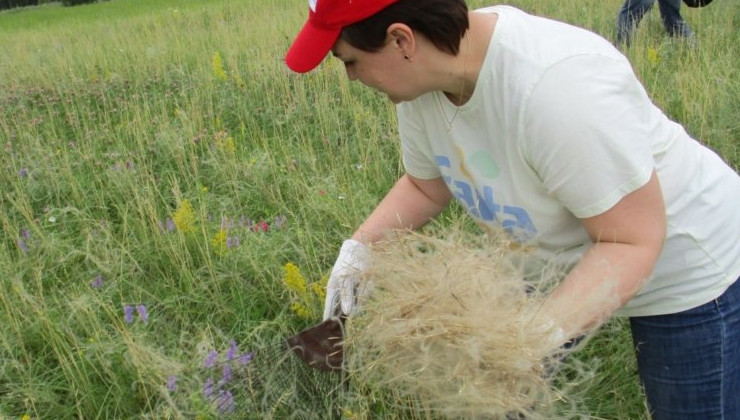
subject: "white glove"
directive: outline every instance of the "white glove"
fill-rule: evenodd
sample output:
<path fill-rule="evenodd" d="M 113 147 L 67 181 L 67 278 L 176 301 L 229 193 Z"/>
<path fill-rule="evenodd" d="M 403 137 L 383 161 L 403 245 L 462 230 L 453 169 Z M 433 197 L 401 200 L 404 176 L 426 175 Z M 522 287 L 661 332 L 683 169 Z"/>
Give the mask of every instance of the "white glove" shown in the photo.
<path fill-rule="evenodd" d="M 353 239 L 349 239 L 344 241 L 340 249 L 339 255 L 332 269 L 326 288 L 326 296 L 323 320 L 339 315 L 338 311 L 340 307 L 342 313 L 349 316 L 357 310 L 356 302 L 369 293 L 369 285 L 360 281 L 362 273 L 369 263 L 369 250 L 367 246 Z"/>
<path fill-rule="evenodd" d="M 568 334 L 562 326 L 552 316 L 541 309 L 537 303 L 535 307 L 530 307 L 529 310 L 525 309 L 522 314 L 523 318 L 523 325 L 526 334 L 533 335 L 538 338 L 540 348 L 549 352 L 562 350 L 562 347 L 570 340 Z"/>
<path fill-rule="evenodd" d="M 568 337 L 564 329 L 560 326 L 552 319 L 548 319 L 542 326 L 542 329 L 547 333 L 547 337 L 545 337 L 549 345 L 553 348 L 559 348 L 566 344 L 568 340 Z"/>

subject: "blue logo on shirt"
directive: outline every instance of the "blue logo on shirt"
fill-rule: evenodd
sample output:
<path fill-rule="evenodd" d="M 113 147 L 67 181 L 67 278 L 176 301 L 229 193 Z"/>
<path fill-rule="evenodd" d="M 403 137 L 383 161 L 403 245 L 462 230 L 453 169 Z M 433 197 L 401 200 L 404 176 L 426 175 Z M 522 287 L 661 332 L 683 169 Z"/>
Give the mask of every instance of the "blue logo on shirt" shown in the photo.
<path fill-rule="evenodd" d="M 459 180 L 445 175 L 443 178 L 453 195 L 466 209 L 470 215 L 486 222 L 498 224 L 515 239 L 521 242 L 525 242 L 532 239 L 536 235 L 537 231 L 528 213 L 524 208 L 504 204 L 496 202 L 493 188 L 487 184 L 482 186 L 482 194 L 472 186 L 468 180 Z M 436 156 L 436 162 L 441 167 L 451 168 L 450 158 L 444 156 Z"/>

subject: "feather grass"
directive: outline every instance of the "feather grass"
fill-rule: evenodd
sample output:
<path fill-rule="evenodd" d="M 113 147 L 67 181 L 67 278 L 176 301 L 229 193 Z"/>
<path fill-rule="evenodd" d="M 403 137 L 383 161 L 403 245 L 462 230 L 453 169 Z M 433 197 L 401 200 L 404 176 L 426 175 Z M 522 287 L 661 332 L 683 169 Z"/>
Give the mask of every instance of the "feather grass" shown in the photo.
<path fill-rule="evenodd" d="M 563 344 L 557 328 L 549 318 L 540 314 L 539 309 L 553 287 L 564 276 L 564 271 L 545 269 L 535 279 L 524 281 L 525 261 L 530 259 L 526 251 L 512 243 L 502 234 L 470 235 L 452 229 L 444 238 L 415 233 L 401 236 L 372 247 L 372 265 L 364 280 L 372 284 L 373 291 L 360 312 L 347 326 L 347 369 L 361 382 L 393 390 L 417 403 L 414 410 L 449 418 L 516 418 L 541 419 L 572 418 L 579 404 L 568 397 L 568 391 L 574 384 L 591 377 L 591 367 L 582 363 L 567 369 L 567 379 L 556 373 L 576 346 Z M 610 287 L 604 287 L 593 300 L 611 300 Z M 566 311 L 576 311 L 583 305 L 595 303 L 575 302 Z"/>

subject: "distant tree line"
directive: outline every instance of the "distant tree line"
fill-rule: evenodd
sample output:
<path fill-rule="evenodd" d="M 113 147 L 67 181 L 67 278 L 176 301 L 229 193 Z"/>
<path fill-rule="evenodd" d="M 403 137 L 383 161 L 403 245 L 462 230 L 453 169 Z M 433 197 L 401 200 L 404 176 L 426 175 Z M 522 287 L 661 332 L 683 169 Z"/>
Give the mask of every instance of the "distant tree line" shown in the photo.
<path fill-rule="evenodd" d="M 2 10 L 20 7 L 33 6 L 52 2 L 52 0 L 0 0 L 0 10 Z M 73 6 L 81 4 L 93 3 L 99 0 L 61 0 L 62 5 L 67 6 Z"/>

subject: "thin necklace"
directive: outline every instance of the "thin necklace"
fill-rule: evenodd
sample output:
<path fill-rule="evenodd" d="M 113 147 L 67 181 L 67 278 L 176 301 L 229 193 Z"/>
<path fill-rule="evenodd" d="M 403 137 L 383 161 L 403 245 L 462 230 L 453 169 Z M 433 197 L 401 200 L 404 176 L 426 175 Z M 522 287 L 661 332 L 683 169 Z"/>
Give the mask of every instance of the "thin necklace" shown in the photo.
<path fill-rule="evenodd" d="M 470 53 L 470 32 L 467 33 L 466 39 L 467 49 L 464 61 L 464 67 L 463 78 L 460 92 L 458 98 L 457 102 L 455 105 L 455 111 L 452 118 L 448 119 L 445 109 L 438 96 L 437 95 L 437 100 L 444 117 L 447 123 L 447 132 L 449 133 L 456 118 L 459 112 L 466 85 L 466 77 L 468 66 L 468 60 Z"/>

